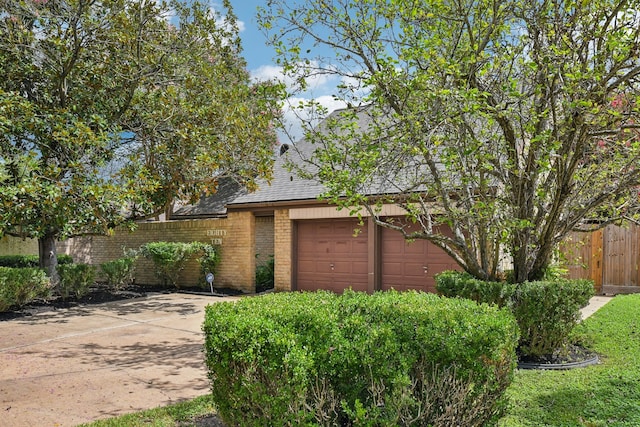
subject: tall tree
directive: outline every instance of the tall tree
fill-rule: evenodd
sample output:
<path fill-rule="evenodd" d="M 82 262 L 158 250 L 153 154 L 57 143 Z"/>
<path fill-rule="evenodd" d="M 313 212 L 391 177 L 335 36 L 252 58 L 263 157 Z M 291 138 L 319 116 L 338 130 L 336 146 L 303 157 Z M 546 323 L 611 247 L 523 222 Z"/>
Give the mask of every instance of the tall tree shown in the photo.
<path fill-rule="evenodd" d="M 640 142 L 639 138 L 640 4 L 637 0 L 376 0 L 296 1 L 270 0 L 259 18 L 286 71 L 300 80 L 322 73 L 343 79 L 334 96 L 360 108 L 349 109 L 319 129 L 310 121 L 306 127 L 306 138 L 320 148 L 307 161 L 306 173 L 327 185 L 327 198 L 345 207 L 365 206 L 375 216 L 381 203 L 397 203 L 407 211 L 411 220 L 421 224 L 420 232 L 406 233 L 407 238 L 426 238 L 445 250 L 468 272 L 482 279 L 498 279 L 503 248 L 511 256 L 516 282 L 540 278 L 550 264 L 556 245 L 570 232 L 630 216 L 638 198 Z M 403 222 L 388 223 L 376 215 L 379 224 L 406 231 Z M 443 233 L 440 224 L 448 225 L 453 233 Z"/>
<path fill-rule="evenodd" d="M 228 0 L 224 16 L 200 2 L 136 0 L 0 0 L 0 233 L 39 239 L 41 265 L 56 279 L 56 241 L 79 235 L 109 233 L 112 227 L 163 212 L 175 199 L 192 200 L 216 189 L 217 180 L 228 175 L 252 188 L 257 178 L 269 178 L 276 136 L 271 122 L 279 113 L 280 86 L 268 83 L 252 84 L 241 55 L 237 24 Z"/>

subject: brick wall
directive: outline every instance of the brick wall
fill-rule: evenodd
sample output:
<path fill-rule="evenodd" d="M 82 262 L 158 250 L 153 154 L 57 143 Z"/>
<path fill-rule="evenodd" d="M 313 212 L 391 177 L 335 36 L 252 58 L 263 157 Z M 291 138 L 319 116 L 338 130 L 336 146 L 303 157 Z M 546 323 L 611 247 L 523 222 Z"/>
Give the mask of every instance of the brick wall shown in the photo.
<path fill-rule="evenodd" d="M 274 244 L 275 266 L 275 287 L 276 291 L 290 291 L 292 287 L 292 222 L 289 217 L 289 209 L 283 209 L 274 211 Z"/>
<path fill-rule="evenodd" d="M 256 217 L 256 231 L 255 235 L 256 255 L 256 265 L 264 265 L 274 254 L 274 217 L 270 216 L 268 217 Z"/>
<path fill-rule="evenodd" d="M 38 255 L 38 241 L 34 239 L 23 239 L 9 236 L 5 236 L 0 239 L 0 255 Z"/>
<path fill-rule="evenodd" d="M 96 265 L 122 256 L 124 248 L 137 248 L 146 242 L 157 241 L 190 242 L 197 241 L 221 245 L 221 261 L 213 286 L 234 288 L 248 292 L 255 292 L 255 238 L 255 218 L 251 212 L 230 213 L 227 219 L 209 219 L 140 223 L 134 232 L 118 229 L 112 236 L 92 236 L 72 239 L 58 243 L 58 253 L 72 255 L 75 261 Z M 160 283 L 154 275 L 151 262 L 141 258 L 138 263 L 136 278 L 137 283 L 152 284 Z M 181 282 L 186 286 L 196 285 L 200 278 L 199 264 L 195 260 L 190 262 L 182 273 Z"/>

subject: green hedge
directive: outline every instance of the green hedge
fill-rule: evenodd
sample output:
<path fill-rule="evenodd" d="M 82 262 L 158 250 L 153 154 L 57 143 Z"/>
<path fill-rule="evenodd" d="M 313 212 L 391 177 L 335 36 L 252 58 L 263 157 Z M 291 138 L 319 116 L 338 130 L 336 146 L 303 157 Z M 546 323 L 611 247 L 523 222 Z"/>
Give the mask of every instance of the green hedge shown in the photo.
<path fill-rule="evenodd" d="M 96 269 L 94 266 L 86 264 L 69 264 L 67 265 L 60 265 L 58 268 L 58 273 L 60 277 L 60 280 L 57 286 L 58 291 L 64 300 L 65 300 L 71 297 L 80 298 L 87 294 L 91 285 L 94 284 L 96 275 Z"/>
<path fill-rule="evenodd" d="M 18 268 L 0 267 L 0 312 L 6 311 L 13 307 L 19 307 L 37 298 L 49 297 L 50 292 L 50 283 L 48 278 L 43 270 L 36 268 Z"/>
<path fill-rule="evenodd" d="M 0 257 L 0 267 L 21 268 L 35 268 L 39 267 L 39 259 L 37 255 L 4 255 Z M 72 257 L 68 255 L 58 255 L 58 264 L 64 265 L 73 263 Z"/>
<path fill-rule="evenodd" d="M 169 242 L 159 241 L 146 243 L 140 247 L 140 254 L 153 262 L 155 269 L 154 273 L 162 282 L 166 286 L 170 285 L 175 287 L 179 287 L 179 278 L 180 274 L 185 267 L 188 260 L 198 253 L 203 254 L 198 260 L 201 266 L 202 284 L 205 283 L 204 276 L 208 272 L 203 270 L 214 270 L 219 262 L 219 255 L 217 251 L 213 246 L 198 242 Z"/>
<path fill-rule="evenodd" d="M 343 296 L 325 292 L 311 293 L 284 293 L 207 306 L 204 326 L 206 358 L 214 401 L 222 418 L 228 425 L 241 426 L 302 425 L 454 425 L 477 426 L 492 424 L 501 414 L 505 404 L 504 391 L 511 381 L 518 335 L 516 323 L 508 311 L 459 299 L 445 299 L 432 294 L 387 292 L 370 295 L 348 291 Z"/>
<path fill-rule="evenodd" d="M 100 268 L 102 275 L 106 280 L 109 287 L 114 290 L 119 290 L 133 282 L 137 259 L 137 255 L 134 254 L 129 256 L 125 256 L 121 258 L 100 264 Z"/>
<path fill-rule="evenodd" d="M 515 284 L 481 281 L 464 272 L 447 271 L 436 276 L 436 288 L 443 296 L 465 298 L 480 302 L 509 308 L 516 318 L 520 331 L 519 353 L 523 356 L 537 357 L 549 355 L 564 348 L 567 344 L 572 331 L 580 319 L 580 309 L 586 306 L 594 293 L 593 282 L 586 280 L 569 280 L 563 279 Z"/>

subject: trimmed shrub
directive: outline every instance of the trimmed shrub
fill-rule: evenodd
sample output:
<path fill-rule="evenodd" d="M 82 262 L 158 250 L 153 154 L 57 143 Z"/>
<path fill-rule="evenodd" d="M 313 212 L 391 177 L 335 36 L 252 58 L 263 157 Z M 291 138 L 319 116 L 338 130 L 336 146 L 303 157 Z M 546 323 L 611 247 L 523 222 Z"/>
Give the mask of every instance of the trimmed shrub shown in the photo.
<path fill-rule="evenodd" d="M 105 278 L 109 287 L 114 290 L 120 290 L 125 286 L 133 282 L 135 270 L 135 264 L 137 260 L 137 255 L 131 255 L 103 263 L 100 266 L 101 271 Z"/>
<path fill-rule="evenodd" d="M 37 255 L 4 255 L 0 257 L 0 267 L 23 268 L 38 268 L 39 264 L 39 259 Z M 58 255 L 58 264 L 61 265 L 74 263 L 72 257 L 68 255 Z"/>
<path fill-rule="evenodd" d="M 178 288 L 178 279 L 181 272 L 185 267 L 186 262 L 196 253 L 201 250 L 203 244 L 199 242 L 184 243 L 182 242 L 150 242 L 140 247 L 140 253 L 146 258 L 153 262 L 155 269 L 155 274 L 162 282 L 166 286 L 170 285 Z"/>
<path fill-rule="evenodd" d="M 483 281 L 475 278 L 466 272 L 456 271 L 446 271 L 436 275 L 436 289 L 441 295 L 452 298 L 459 297 L 473 300 L 479 303 L 495 304 L 501 307 L 505 306 L 512 297 L 516 285 L 502 282 Z"/>
<path fill-rule="evenodd" d="M 70 264 L 58 266 L 58 272 L 60 279 L 57 289 L 64 301 L 71 297 L 80 298 L 87 294 L 91 285 L 94 284 L 96 275 L 96 269 L 94 266 L 86 264 Z"/>
<path fill-rule="evenodd" d="M 199 250 L 203 253 L 198 259 L 199 265 L 200 263 L 201 277 L 200 282 L 204 288 L 208 287 L 208 283 L 206 280 L 206 276 L 209 272 L 215 274 L 220 261 L 220 247 L 193 241 L 192 245 L 199 245 Z"/>
<path fill-rule="evenodd" d="M 13 307 L 19 307 L 32 301 L 37 298 L 45 298 L 49 296 L 50 292 L 50 281 L 43 270 L 36 268 L 18 268 L 0 267 L 0 312 L 5 311 Z"/>
<path fill-rule="evenodd" d="M 521 333 L 520 352 L 524 355 L 535 357 L 549 355 L 556 351 L 562 350 L 567 344 L 573 330 L 580 320 L 580 309 L 586 306 L 594 293 L 593 282 L 586 280 L 561 280 L 545 282 L 531 282 L 523 283 L 517 286 L 509 306 L 517 320 Z"/>
<path fill-rule="evenodd" d="M 212 394 L 220 415 L 228 425 L 241 426 L 298 425 L 386 425 L 481 426 L 493 424 L 502 413 L 506 403 L 504 393 L 512 378 L 518 334 L 516 323 L 508 311 L 459 299 L 445 299 L 436 295 L 413 292 L 383 292 L 372 295 L 347 291 L 342 296 L 326 292 L 310 293 L 284 293 L 207 306 L 204 326 L 206 361 L 212 385 Z"/>
<path fill-rule="evenodd" d="M 520 331 L 519 353 L 524 357 L 536 358 L 549 355 L 561 350 L 567 345 L 572 331 L 580 320 L 580 309 L 586 306 L 594 293 L 593 282 L 586 280 L 572 280 L 562 279 L 516 284 L 501 282 L 486 282 L 474 278 L 467 273 L 451 271 L 447 271 L 436 276 L 436 288 L 443 296 L 465 298 L 480 302 L 509 308 L 516 318 Z"/>

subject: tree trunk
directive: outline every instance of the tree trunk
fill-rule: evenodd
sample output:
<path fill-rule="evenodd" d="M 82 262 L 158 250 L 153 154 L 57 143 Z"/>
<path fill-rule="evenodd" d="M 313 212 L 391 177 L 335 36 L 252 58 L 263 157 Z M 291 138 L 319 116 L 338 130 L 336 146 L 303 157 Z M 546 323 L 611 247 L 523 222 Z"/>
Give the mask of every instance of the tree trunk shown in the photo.
<path fill-rule="evenodd" d="M 59 281 L 59 276 L 57 270 L 58 262 L 56 248 L 56 237 L 52 234 L 46 234 L 46 235 L 38 239 L 39 253 L 39 266 L 46 271 L 46 273 L 55 287 Z"/>

